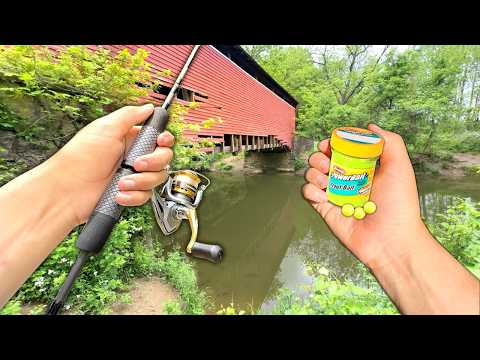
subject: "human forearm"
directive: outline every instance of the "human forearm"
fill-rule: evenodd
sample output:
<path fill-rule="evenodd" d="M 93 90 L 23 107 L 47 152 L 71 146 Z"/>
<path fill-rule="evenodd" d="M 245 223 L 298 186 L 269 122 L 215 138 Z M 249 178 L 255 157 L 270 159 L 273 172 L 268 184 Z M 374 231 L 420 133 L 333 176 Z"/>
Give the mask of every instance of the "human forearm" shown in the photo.
<path fill-rule="evenodd" d="M 480 314 L 480 282 L 448 253 L 431 235 L 423 224 L 416 231 L 414 250 L 399 256 L 393 253 L 383 255 L 384 259 L 371 269 L 375 276 L 402 313 L 407 314 Z"/>
<path fill-rule="evenodd" d="M 22 284 L 33 272 L 56 246 L 61 242 L 77 223 L 72 208 L 73 204 L 69 203 L 68 196 L 52 175 L 61 169 L 55 169 L 55 160 L 51 159 L 8 183 L 0 189 L 0 309 Z"/>

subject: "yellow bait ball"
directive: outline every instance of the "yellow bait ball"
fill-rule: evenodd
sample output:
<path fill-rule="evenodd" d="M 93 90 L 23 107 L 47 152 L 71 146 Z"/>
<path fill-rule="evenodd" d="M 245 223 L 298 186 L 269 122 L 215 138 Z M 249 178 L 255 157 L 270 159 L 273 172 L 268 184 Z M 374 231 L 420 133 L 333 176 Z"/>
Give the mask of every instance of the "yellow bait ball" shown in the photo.
<path fill-rule="evenodd" d="M 365 213 L 364 209 L 362 207 L 358 207 L 354 209 L 354 214 L 353 214 L 356 219 L 360 220 L 364 218 L 366 214 Z"/>
<path fill-rule="evenodd" d="M 367 201 L 363 206 L 363 208 L 366 214 L 373 214 L 376 210 L 376 204 L 373 202 L 371 201 Z"/>
<path fill-rule="evenodd" d="M 353 215 L 355 209 L 353 205 L 349 204 L 345 204 L 344 206 L 343 204 L 341 211 L 344 216 L 349 217 Z"/>

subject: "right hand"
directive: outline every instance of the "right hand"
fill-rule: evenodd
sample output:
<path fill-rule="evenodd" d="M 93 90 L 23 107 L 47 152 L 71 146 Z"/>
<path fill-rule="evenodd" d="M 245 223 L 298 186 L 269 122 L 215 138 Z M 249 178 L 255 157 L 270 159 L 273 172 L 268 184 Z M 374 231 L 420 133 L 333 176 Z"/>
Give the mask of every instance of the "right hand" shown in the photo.
<path fill-rule="evenodd" d="M 143 106 L 126 106 L 92 122 L 83 128 L 61 149 L 42 165 L 47 168 L 46 175 L 46 181 L 57 184 L 64 197 L 69 197 L 71 203 L 76 205 L 72 207 L 75 226 L 86 222 L 102 194 L 114 175 L 121 161 L 141 129 L 140 125 L 154 112 L 153 104 L 147 104 Z M 157 136 L 157 146 L 153 153 L 141 156 L 135 160 L 134 166 L 137 173 L 122 177 L 118 183 L 120 191 L 116 196 L 117 203 L 124 206 L 138 206 L 147 202 L 152 195 L 152 189 L 166 181 L 167 175 L 165 168 L 173 157 L 172 147 L 174 143 L 174 136 L 166 131 Z"/>
<path fill-rule="evenodd" d="M 319 152 L 314 153 L 309 160 L 310 167 L 306 173 L 307 184 L 302 188 L 304 196 L 322 217 L 335 235 L 356 257 L 371 269 L 388 265 L 387 261 L 408 257 L 410 252 L 415 250 L 420 240 L 427 238 L 423 235 L 429 232 L 421 220 L 419 202 L 414 172 L 403 139 L 397 134 L 382 129 L 372 124 L 367 128 L 383 137 L 385 141 L 383 153 L 380 158 L 380 167 L 376 168 L 370 199 L 376 203 L 377 211 L 361 220 L 357 220 L 352 217 L 346 217 L 341 214 L 341 207 L 334 205 L 327 201 L 326 189 L 328 182 L 328 173 L 330 164 L 331 150 L 328 138 L 319 143 Z"/>

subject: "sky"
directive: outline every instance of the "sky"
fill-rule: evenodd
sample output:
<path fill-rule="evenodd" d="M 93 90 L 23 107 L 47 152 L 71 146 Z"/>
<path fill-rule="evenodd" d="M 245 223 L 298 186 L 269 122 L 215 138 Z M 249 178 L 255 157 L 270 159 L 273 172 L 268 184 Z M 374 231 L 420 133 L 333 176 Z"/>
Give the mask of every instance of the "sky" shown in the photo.
<path fill-rule="evenodd" d="M 402 52 L 408 49 L 409 46 L 413 46 L 411 45 L 390 45 L 390 47 L 395 48 L 399 51 Z M 372 46 L 372 50 L 371 51 L 375 53 L 381 53 L 381 52 L 385 46 L 386 45 L 370 45 Z M 321 48 L 326 45 L 308 45 L 305 47 L 310 48 Z"/>
<path fill-rule="evenodd" d="M 410 45 L 389 45 L 393 48 L 395 48 L 400 52 L 402 52 L 408 49 L 409 46 L 412 46 Z M 381 52 L 383 49 L 385 45 L 373 45 L 373 47 L 374 51 L 379 52 Z"/>
<path fill-rule="evenodd" d="M 368 52 L 370 55 L 374 56 L 378 56 L 381 54 L 384 49 L 386 45 L 369 45 L 371 46 Z M 315 53 L 319 55 L 325 45 L 305 45 L 305 47 L 311 49 L 309 50 L 313 50 L 312 53 L 314 57 L 316 57 Z M 390 45 L 390 48 L 396 48 L 398 52 L 402 52 L 408 49 L 408 48 L 413 45 Z M 344 49 L 342 45 L 327 45 L 330 47 L 337 47 L 339 51 L 344 51 Z"/>

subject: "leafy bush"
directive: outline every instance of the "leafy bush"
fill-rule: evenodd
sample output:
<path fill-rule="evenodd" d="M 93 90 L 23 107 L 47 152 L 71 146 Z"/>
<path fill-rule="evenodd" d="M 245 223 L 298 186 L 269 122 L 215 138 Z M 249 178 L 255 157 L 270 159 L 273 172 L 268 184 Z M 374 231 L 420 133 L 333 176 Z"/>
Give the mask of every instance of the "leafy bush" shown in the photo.
<path fill-rule="evenodd" d="M 243 310 L 237 310 L 232 302 L 230 305 L 226 307 L 226 308 L 222 306 L 216 313 L 218 315 L 243 315 L 247 313 Z"/>
<path fill-rule="evenodd" d="M 182 307 L 182 311 L 188 314 L 204 314 L 207 303 L 207 297 L 205 293 L 198 288 L 196 274 L 191 263 L 185 260 L 185 256 L 178 251 L 170 252 L 163 261 L 159 263 L 159 271 L 171 285 L 177 289 L 184 304 Z"/>
<path fill-rule="evenodd" d="M 398 311 L 385 294 L 380 289 L 373 285 L 363 287 L 356 285 L 349 281 L 341 281 L 333 278 L 326 269 L 322 268 L 315 279 L 313 285 L 307 288 L 309 295 L 303 299 L 290 290 L 285 288 L 281 288 L 277 297 L 275 305 L 271 312 L 272 314 L 291 315 L 336 315 L 341 314 L 348 315 L 352 314 L 363 315 L 374 314 L 379 315 L 398 314 Z"/>
<path fill-rule="evenodd" d="M 429 227 L 435 237 L 450 253 L 453 256 L 473 273 L 480 278 L 480 202 L 476 203 L 469 199 L 456 199 L 455 203 L 448 208 L 445 214 L 437 214 L 437 221 L 429 225 Z"/>
<path fill-rule="evenodd" d="M 135 86 L 137 81 L 146 82 L 150 79 L 149 64 L 144 61 L 148 53 L 141 49 L 131 55 L 126 48 L 115 55 L 100 47 L 95 53 L 82 46 L 68 46 L 56 54 L 44 46 L 0 46 L 0 130 L 13 132 L 17 137 L 42 146 L 47 150 L 61 147 L 80 129 L 93 120 L 122 106 L 137 102 L 139 97 L 147 95 L 149 89 Z M 6 163 L 0 153 L 0 186 L 29 169 L 21 160 Z"/>
<path fill-rule="evenodd" d="M 472 165 L 474 166 L 466 167 L 464 169 L 467 176 L 475 176 L 480 174 L 480 165 Z"/>
<path fill-rule="evenodd" d="M 310 156 L 318 149 L 317 144 L 318 146 L 318 141 L 314 141 L 311 148 L 308 149 L 294 156 L 294 166 L 295 170 L 305 169 L 308 165 L 308 161 Z"/>
<path fill-rule="evenodd" d="M 0 157 L 0 186 L 8 182 L 26 170 L 27 168 L 23 161 L 10 162 Z M 0 154 L 2 152 L 0 147 Z"/>
<path fill-rule="evenodd" d="M 95 51 L 90 51 L 84 46 L 68 46 L 55 54 L 46 46 L 23 46 L 0 46 L 0 93 L 2 105 L 0 109 L 1 128 L 14 131 L 20 136 L 33 140 L 50 141 L 53 129 L 55 134 L 53 141 L 58 148 L 65 143 L 75 132 L 88 123 L 112 110 L 137 101 L 139 97 L 147 95 L 148 89 L 135 86 L 136 82 L 146 82 L 150 80 L 149 64 L 145 60 L 148 54 L 145 50 L 139 49 L 132 55 L 126 48 L 114 55 L 108 50 L 100 47 Z M 71 128 L 67 130 L 63 128 L 61 120 L 67 120 Z"/>
<path fill-rule="evenodd" d="M 183 315 L 182 306 L 178 301 L 170 300 L 172 301 L 167 301 L 164 306 L 164 310 L 166 311 L 168 315 Z"/>
<path fill-rule="evenodd" d="M 150 64 L 146 60 L 148 52 L 140 48 L 132 55 L 127 48 L 115 54 L 100 46 L 96 51 L 91 51 L 84 46 L 67 46 L 55 54 L 46 46 L 0 46 L 0 130 L 14 131 L 16 135 L 31 142 L 53 148 L 60 148 L 78 131 L 88 123 L 122 106 L 143 102 L 142 98 L 162 83 L 153 81 Z M 221 118 L 209 118 L 199 124 L 189 124 L 184 120 L 189 111 L 199 107 L 200 103 L 194 101 L 184 105 L 174 102 L 169 109 L 170 119 L 168 129 L 176 136 L 175 157 L 172 164 L 174 168 L 206 169 L 211 161 L 208 155 L 200 151 L 200 147 L 213 145 L 205 141 L 197 143 L 183 137 L 184 130 L 198 131 L 202 128 L 210 128 L 216 124 L 223 122 Z M 10 174 L 18 175 L 21 171 L 13 164 L 8 168 Z M 171 71 L 164 69 L 157 74 L 164 77 L 171 76 Z M 135 86 L 140 83 L 144 86 Z"/>
<path fill-rule="evenodd" d="M 456 140 L 454 145 L 452 146 L 452 150 L 459 152 L 478 152 L 480 148 L 480 131 L 469 131 L 462 134 L 458 137 L 451 137 Z"/>
<path fill-rule="evenodd" d="M 307 166 L 307 162 L 304 157 L 300 156 L 294 158 L 294 168 L 295 170 L 299 170 L 304 168 Z"/>
<path fill-rule="evenodd" d="M 308 272 L 315 275 L 314 284 L 307 288 L 309 295 L 303 299 L 289 289 L 281 288 L 276 299 L 276 304 L 270 313 L 275 314 L 397 314 L 398 312 L 375 279 L 363 265 L 359 263 L 360 277 L 354 282 L 335 279 L 330 272 L 319 264 L 312 264 L 307 268 Z M 475 203 L 469 199 L 458 199 L 447 210 L 445 214 L 437 214 L 438 221 L 429 224 L 429 228 L 438 241 L 457 259 L 480 279 L 480 203 Z"/>
<path fill-rule="evenodd" d="M 101 313 L 106 310 L 108 305 L 120 299 L 119 290 L 125 290 L 129 280 L 135 276 L 150 275 L 154 269 L 156 260 L 154 250 L 142 245 L 139 239 L 134 237 L 139 228 L 138 218 L 132 217 L 122 219 L 115 227 L 109 240 L 100 254 L 88 260 L 81 274 L 73 286 L 65 307 L 66 310 L 72 309 L 76 312 L 90 314 Z M 74 245 L 79 233 L 77 229 L 68 236 L 50 255 L 19 290 L 16 299 L 25 303 L 32 302 L 41 302 L 46 303 L 50 302 L 65 279 L 77 255 L 77 250 Z"/>
<path fill-rule="evenodd" d="M 21 313 L 21 302 L 17 300 L 11 300 L 2 308 L 0 310 L 0 315 L 20 315 Z"/>
<path fill-rule="evenodd" d="M 13 131 L 15 131 L 18 127 L 20 123 L 24 122 L 25 121 L 21 117 L 11 110 L 5 105 L 1 103 L 0 104 L 0 130 Z"/>
<path fill-rule="evenodd" d="M 175 103 L 170 106 L 169 111 L 169 119 L 168 130 L 175 136 L 176 140 L 173 150 L 175 154 L 171 164 L 172 168 L 177 169 L 189 168 L 196 170 L 206 170 L 214 159 L 214 155 L 210 155 L 200 150 L 205 146 L 212 146 L 214 143 L 202 141 L 194 142 L 182 135 L 185 130 L 198 131 L 202 128 L 210 128 L 215 124 L 224 122 L 220 118 L 216 119 L 211 118 L 205 121 L 200 125 L 186 123 L 185 118 L 191 109 L 196 109 L 201 105 L 197 102 L 191 102 L 186 105 Z"/>
<path fill-rule="evenodd" d="M 233 169 L 233 166 L 231 164 L 227 164 L 223 162 L 222 161 L 219 165 L 219 169 L 222 171 L 229 171 Z"/>
<path fill-rule="evenodd" d="M 102 252 L 88 261 L 79 277 L 72 287 L 69 297 L 65 306 L 65 310 L 75 313 L 86 314 L 97 314 L 108 313 L 110 305 L 117 301 L 128 302 L 128 294 L 121 293 L 127 290 L 131 279 L 137 277 L 157 275 L 162 277 L 173 286 L 179 290 L 181 300 L 185 305 L 181 310 L 191 314 L 202 314 L 206 305 L 206 296 L 198 287 L 195 271 L 184 255 L 177 251 L 170 254 L 166 257 L 162 257 L 162 248 L 158 242 L 149 247 L 143 242 L 143 238 L 148 236 L 148 232 L 153 226 L 153 219 L 150 206 L 146 205 L 138 208 L 127 208 L 121 220 L 115 227 L 110 238 Z M 19 312 L 21 303 L 50 303 L 65 279 L 77 255 L 77 250 L 74 244 L 78 236 L 77 228 L 57 247 L 19 290 L 14 298 L 1 310 L 0 314 Z"/>

